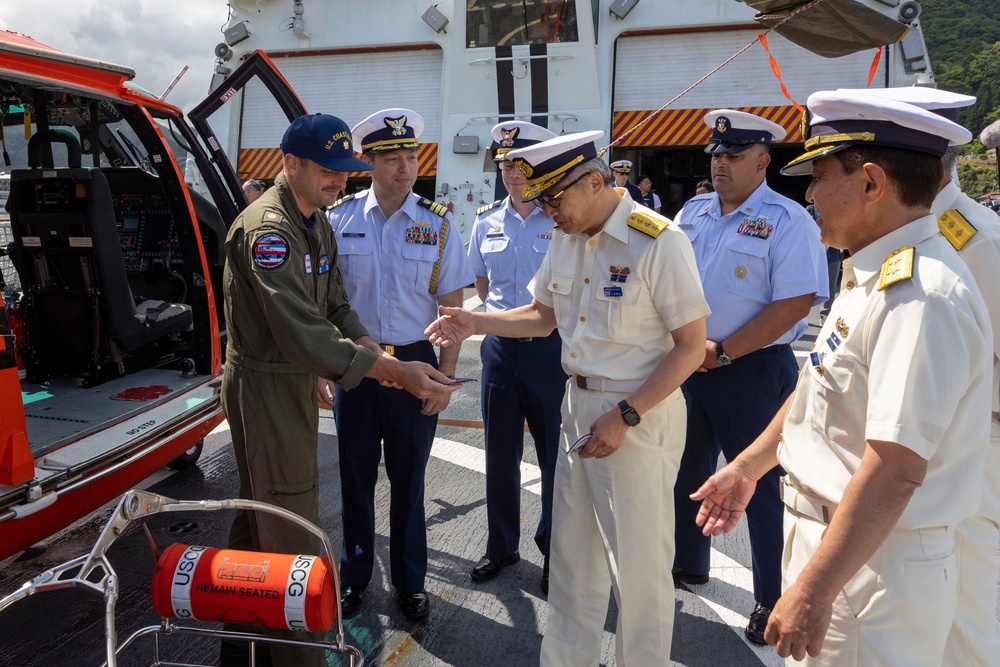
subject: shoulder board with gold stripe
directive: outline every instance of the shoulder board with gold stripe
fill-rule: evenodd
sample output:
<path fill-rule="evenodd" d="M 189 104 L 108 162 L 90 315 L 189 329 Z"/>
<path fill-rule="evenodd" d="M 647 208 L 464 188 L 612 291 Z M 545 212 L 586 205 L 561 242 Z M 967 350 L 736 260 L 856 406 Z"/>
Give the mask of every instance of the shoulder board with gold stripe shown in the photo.
<path fill-rule="evenodd" d="M 357 197 L 358 193 L 354 193 L 339 199 L 330 206 L 329 209 L 332 209 L 337 207 L 344 203 L 345 203 L 354 199 Z"/>
<path fill-rule="evenodd" d="M 446 217 L 447 209 L 445 205 L 433 201 L 425 198 L 421 198 L 418 204 L 423 207 L 442 218 Z"/>
<path fill-rule="evenodd" d="M 627 222 L 628 226 L 633 228 L 654 238 L 658 237 L 661 232 L 669 226 L 668 222 L 641 212 L 636 211 L 628 216 Z"/>
<path fill-rule="evenodd" d="M 503 202 L 503 200 L 499 199 L 490 204 L 487 204 L 477 209 L 476 215 L 481 215 L 486 212 L 494 208 Z"/>
<path fill-rule="evenodd" d="M 881 291 L 893 284 L 911 279 L 912 275 L 915 250 L 913 246 L 902 246 L 890 254 L 883 262 L 877 289 Z"/>
<path fill-rule="evenodd" d="M 960 251 L 968 241 L 979 232 L 957 209 L 951 209 L 942 214 L 938 219 L 938 226 L 940 231 L 956 250 Z"/>

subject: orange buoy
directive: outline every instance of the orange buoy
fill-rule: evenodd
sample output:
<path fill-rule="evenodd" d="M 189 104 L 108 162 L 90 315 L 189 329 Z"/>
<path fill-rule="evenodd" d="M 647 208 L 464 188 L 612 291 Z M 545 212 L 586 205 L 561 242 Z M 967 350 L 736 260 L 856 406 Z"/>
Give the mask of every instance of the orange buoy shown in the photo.
<path fill-rule="evenodd" d="M 158 559 L 152 578 L 151 592 L 154 609 L 162 617 L 211 621 L 283 629 L 326 632 L 335 620 L 337 609 L 333 578 L 325 560 L 317 556 L 251 552 L 186 545 L 175 543 L 166 548 Z"/>

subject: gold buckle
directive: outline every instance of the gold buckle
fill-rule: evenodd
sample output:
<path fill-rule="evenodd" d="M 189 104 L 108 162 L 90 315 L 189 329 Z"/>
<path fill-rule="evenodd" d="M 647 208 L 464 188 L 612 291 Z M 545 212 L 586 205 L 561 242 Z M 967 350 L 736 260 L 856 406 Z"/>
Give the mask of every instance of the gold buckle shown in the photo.
<path fill-rule="evenodd" d="M 381 348 L 385 351 L 391 356 L 395 356 L 395 346 L 390 344 L 391 345 L 380 345 Z"/>

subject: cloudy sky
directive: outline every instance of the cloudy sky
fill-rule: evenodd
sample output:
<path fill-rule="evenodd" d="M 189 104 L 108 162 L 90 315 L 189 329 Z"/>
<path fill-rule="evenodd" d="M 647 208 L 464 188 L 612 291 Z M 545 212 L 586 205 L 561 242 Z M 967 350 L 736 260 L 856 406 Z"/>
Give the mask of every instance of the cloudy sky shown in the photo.
<path fill-rule="evenodd" d="M 166 99 L 187 112 L 207 95 L 214 64 L 214 46 L 222 41 L 221 30 L 227 20 L 229 10 L 225 0 L 97 0 L 0 0 L 0 28 L 23 33 L 62 51 L 131 67 L 137 73 L 134 82 L 157 95 L 161 94 L 186 64 L 190 68 Z"/>

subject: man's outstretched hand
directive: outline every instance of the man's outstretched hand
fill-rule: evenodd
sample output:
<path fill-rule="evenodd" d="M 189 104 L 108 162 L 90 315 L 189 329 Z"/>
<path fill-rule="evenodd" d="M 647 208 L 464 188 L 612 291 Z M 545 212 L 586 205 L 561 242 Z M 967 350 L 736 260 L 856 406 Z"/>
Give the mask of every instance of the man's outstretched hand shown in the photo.
<path fill-rule="evenodd" d="M 440 317 L 429 325 L 424 332 L 430 342 L 443 348 L 461 342 L 476 333 L 476 329 L 472 314 L 464 308 L 439 306 Z"/>
<path fill-rule="evenodd" d="M 738 523 L 755 491 L 756 480 L 748 475 L 736 465 L 729 464 L 715 473 L 694 493 L 690 496 L 692 500 L 703 501 L 695 521 L 702 528 L 705 536 L 717 536 L 731 531 Z"/>

